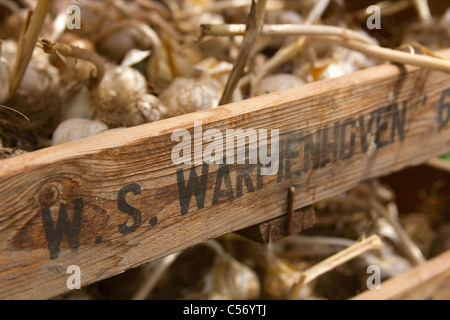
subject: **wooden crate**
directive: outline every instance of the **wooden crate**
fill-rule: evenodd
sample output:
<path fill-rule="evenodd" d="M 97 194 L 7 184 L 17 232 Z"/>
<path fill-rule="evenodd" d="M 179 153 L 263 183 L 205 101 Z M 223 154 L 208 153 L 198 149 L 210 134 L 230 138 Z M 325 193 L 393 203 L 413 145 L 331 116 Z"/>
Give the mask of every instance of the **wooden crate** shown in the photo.
<path fill-rule="evenodd" d="M 107 132 L 82 140 L 37 151 L 0 162 L 0 299 L 46 299 L 67 291 L 67 266 L 78 265 L 82 273 L 82 284 L 86 285 L 213 238 L 281 216 L 287 211 L 287 191 L 292 185 L 298 189 L 292 207 L 299 209 L 354 187 L 358 182 L 413 166 L 450 151 L 450 74 L 415 67 L 386 64 L 335 79 L 321 81 L 224 106 L 131 128 Z M 203 165 L 198 154 L 202 147 L 195 137 L 194 125 L 201 122 L 203 130 L 218 129 L 225 135 L 227 129 L 279 130 L 280 138 L 277 175 L 262 175 L 259 164 Z M 171 158 L 172 149 L 179 143 L 170 139 L 176 129 L 186 129 L 191 135 L 193 164 L 175 165 Z M 450 57 L 450 49 L 440 55 Z"/>
<path fill-rule="evenodd" d="M 448 227 L 438 230 L 440 235 L 435 238 L 432 248 L 428 254 L 433 257 L 425 263 L 414 268 L 409 271 L 382 283 L 379 289 L 368 290 L 354 297 L 353 300 L 412 300 L 423 299 L 446 300 L 450 299 L 450 250 L 442 251 L 449 247 L 450 237 L 445 237 Z M 450 163 L 435 157 L 423 165 L 406 169 L 383 178 L 382 181 L 392 187 L 396 195 L 396 201 L 401 212 L 417 212 L 421 205 L 420 193 L 425 190 L 435 190 L 438 185 L 439 194 L 435 196 L 440 198 L 441 204 L 447 214 L 450 207 Z"/>

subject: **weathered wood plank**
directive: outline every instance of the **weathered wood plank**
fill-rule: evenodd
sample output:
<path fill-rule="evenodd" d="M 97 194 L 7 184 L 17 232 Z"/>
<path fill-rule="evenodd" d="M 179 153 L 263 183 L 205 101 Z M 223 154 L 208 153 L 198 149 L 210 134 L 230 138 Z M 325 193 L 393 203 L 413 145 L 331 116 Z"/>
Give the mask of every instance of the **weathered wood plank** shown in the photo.
<path fill-rule="evenodd" d="M 423 264 L 414 268 L 409 271 L 394 278 L 388 280 L 381 283 L 380 289 L 368 290 L 352 298 L 352 300 L 401 300 L 446 299 L 450 299 L 450 251 L 447 251 Z"/>
<path fill-rule="evenodd" d="M 279 240 L 288 236 L 294 233 L 298 233 L 302 231 L 313 227 L 315 222 L 315 209 L 311 206 L 294 211 L 292 217 L 287 214 L 280 216 L 250 227 L 236 231 L 240 235 L 257 242 L 266 243 Z M 291 219 L 291 228 L 290 232 L 286 229 L 289 223 Z"/>
<path fill-rule="evenodd" d="M 215 237 L 265 221 L 286 213 L 287 191 L 290 186 L 296 186 L 295 209 L 300 208 L 353 187 L 360 181 L 422 163 L 433 157 L 450 151 L 450 75 L 418 68 L 383 65 L 337 79 L 323 81 L 225 106 L 128 129 L 106 132 L 87 139 L 34 152 L 0 162 L 0 298 L 48 298 L 66 291 L 67 267 L 74 264 L 80 267 L 83 286 Z M 278 129 L 280 134 L 279 169 L 276 175 L 262 175 L 259 164 L 200 165 L 175 165 L 170 154 L 179 141 L 170 141 L 173 131 L 184 127 L 194 136 L 194 122 L 202 122 L 203 133 L 208 129 L 219 129 L 225 138 L 226 129 L 265 129 L 271 133 Z M 196 149 L 202 144 L 193 139 L 192 148 Z M 194 161 L 198 162 L 201 158 L 193 152 Z M 439 53 L 450 57 L 450 50 Z"/>

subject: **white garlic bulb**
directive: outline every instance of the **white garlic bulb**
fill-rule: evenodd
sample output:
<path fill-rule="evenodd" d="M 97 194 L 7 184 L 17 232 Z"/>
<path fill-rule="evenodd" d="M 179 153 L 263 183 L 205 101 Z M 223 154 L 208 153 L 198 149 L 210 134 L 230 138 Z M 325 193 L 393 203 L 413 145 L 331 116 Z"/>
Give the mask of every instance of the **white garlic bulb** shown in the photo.
<path fill-rule="evenodd" d="M 216 107 L 219 105 L 222 91 L 222 86 L 219 81 L 218 81 L 206 74 L 200 74 L 202 75 L 192 78 L 176 78 L 172 84 L 160 95 L 160 101 L 166 107 L 167 117 L 171 117 L 184 114 Z"/>
<path fill-rule="evenodd" d="M 0 103 L 2 103 L 8 98 L 10 85 L 10 80 L 9 82 L 10 76 L 10 66 L 7 60 L 0 56 Z"/>
<path fill-rule="evenodd" d="M 334 49 L 331 63 L 326 66 L 318 78 L 318 80 L 334 78 L 338 77 L 355 72 L 359 70 L 367 68 L 372 67 L 378 64 L 376 60 L 368 57 L 361 53 L 354 51 L 349 50 L 344 48 L 339 47 Z"/>
<path fill-rule="evenodd" d="M 258 86 L 255 91 L 256 95 L 261 95 L 270 93 L 299 86 L 304 84 L 304 81 L 299 77 L 292 74 L 280 73 L 281 74 L 276 74 L 265 77 Z"/>
<path fill-rule="evenodd" d="M 108 128 L 105 124 L 99 121 L 84 119 L 74 118 L 66 120 L 59 124 L 54 132 L 52 141 L 52 145 L 56 145 L 69 142 L 78 140 L 92 136 L 100 132 L 107 130 Z"/>
<path fill-rule="evenodd" d="M 289 263 L 270 253 L 267 260 L 267 264 L 264 277 L 264 290 L 269 299 L 287 299 L 293 286 L 297 282 L 301 275 L 300 270 Z M 296 299 L 304 299 L 312 295 L 312 291 L 311 284 L 307 284 L 302 287 Z"/>
<path fill-rule="evenodd" d="M 136 97 L 136 101 L 135 102 L 137 110 L 139 111 L 145 122 L 150 122 L 157 121 L 163 118 L 167 111 L 164 105 L 160 103 L 158 98 L 150 94 L 144 94 Z"/>
<path fill-rule="evenodd" d="M 132 27 L 128 27 L 115 31 L 102 40 L 99 45 L 99 50 L 107 56 L 113 60 L 117 62 L 121 61 L 130 50 L 135 49 L 146 50 L 150 49 L 152 44 L 147 38 L 142 35 L 142 32 Z"/>
<path fill-rule="evenodd" d="M 62 117 L 63 120 L 74 118 L 79 118 L 92 119 L 94 113 L 94 109 L 92 105 L 91 95 L 90 91 L 86 88 L 82 88 L 71 100 Z"/>
<path fill-rule="evenodd" d="M 17 93 L 23 96 L 32 97 L 39 97 L 41 100 L 46 94 L 50 94 L 55 91 L 59 84 L 59 70 L 49 63 L 48 55 L 41 50 L 34 50 L 31 59 L 20 84 L 19 88 L 17 89 Z M 13 41 L 8 40 L 2 42 L 2 56 L 12 67 L 17 50 L 17 44 Z"/>
<path fill-rule="evenodd" d="M 209 293 L 213 292 L 221 296 L 224 296 L 239 300 L 249 300 L 258 298 L 260 294 L 260 284 L 258 276 L 252 269 L 240 262 L 224 251 L 220 245 L 215 240 L 211 240 L 205 243 L 216 251 L 217 255 L 216 263 L 210 272 L 205 278 L 205 286 L 203 292 Z"/>
<path fill-rule="evenodd" d="M 103 93 L 114 96 L 121 94 L 130 94 L 128 95 L 142 94 L 146 93 L 147 83 L 145 78 L 142 73 L 135 69 L 130 67 L 125 67 L 120 66 L 109 68 L 105 73 L 104 77 L 100 85 L 101 94 Z"/>
<path fill-rule="evenodd" d="M 118 127 L 130 127 L 161 119 L 165 116 L 165 107 L 159 103 L 159 99 L 147 93 L 147 83 L 144 76 L 137 70 L 133 68 L 123 66 L 111 68 L 107 71 L 103 80 L 100 85 L 99 94 L 95 101 L 95 107 L 94 118 L 105 123 L 111 128 Z"/>

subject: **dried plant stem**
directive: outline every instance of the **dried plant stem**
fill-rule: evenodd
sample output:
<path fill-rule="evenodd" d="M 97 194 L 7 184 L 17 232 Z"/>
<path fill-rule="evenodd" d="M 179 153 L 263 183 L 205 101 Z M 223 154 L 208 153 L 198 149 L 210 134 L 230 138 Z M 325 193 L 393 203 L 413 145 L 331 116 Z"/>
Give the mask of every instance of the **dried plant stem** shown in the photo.
<path fill-rule="evenodd" d="M 30 60 L 37 40 L 46 16 L 52 5 L 55 0 L 41 0 L 36 2 L 36 6 L 34 12 L 28 15 L 23 28 L 18 44 L 17 50 L 11 70 L 10 79 L 10 88 L 9 97 L 13 96 L 21 82 Z"/>
<path fill-rule="evenodd" d="M 253 0 L 251 10 L 249 15 L 243 42 L 240 48 L 239 53 L 234 63 L 233 68 L 228 79 L 221 99 L 219 105 L 223 105 L 231 102 L 233 93 L 237 86 L 240 78 L 246 65 L 251 52 L 255 44 L 260 31 L 263 25 L 264 17 L 266 8 L 267 0 Z"/>
<path fill-rule="evenodd" d="M 265 25 L 260 34 L 267 35 L 292 35 L 296 34 L 313 36 L 312 40 L 340 46 L 352 50 L 357 51 L 376 58 L 403 64 L 408 64 L 440 71 L 450 72 L 450 61 L 442 58 L 439 58 L 435 55 L 431 56 L 412 54 L 401 51 L 384 48 L 379 46 L 369 39 L 351 30 L 343 28 L 328 26 L 280 25 Z M 245 25 L 202 25 L 204 36 L 213 35 L 217 36 L 222 35 L 241 35 L 245 29 Z M 272 68 L 268 62 L 262 69 Z M 280 62 L 274 59 L 277 65 Z"/>
<path fill-rule="evenodd" d="M 30 122 L 30 119 L 22 113 L 19 111 L 14 109 L 0 104 L 0 107 L 14 112 L 18 114 L 24 118 L 29 122 Z"/>
<path fill-rule="evenodd" d="M 179 253 L 178 253 L 167 256 L 159 261 L 157 266 L 145 280 L 142 285 L 139 289 L 133 296 L 130 300 L 144 300 L 150 293 L 166 271 L 170 266 L 176 259 Z"/>
<path fill-rule="evenodd" d="M 289 294 L 288 299 L 292 300 L 296 298 L 304 285 L 312 281 L 321 275 L 337 267 L 362 254 L 368 251 L 383 248 L 383 243 L 381 239 L 378 235 L 373 235 L 373 236 L 358 242 L 328 258 L 315 265 L 303 272 L 299 279 L 293 285 Z"/>
<path fill-rule="evenodd" d="M 428 5 L 428 0 L 414 0 L 414 3 L 415 5 L 421 20 L 424 22 L 430 21 L 432 20 L 432 16 L 430 12 L 430 9 Z"/>
<path fill-rule="evenodd" d="M 224 1 L 215 2 L 211 4 L 201 5 L 186 8 L 175 13 L 174 15 L 176 19 L 184 19 L 193 16 L 201 14 L 204 12 L 208 12 L 213 13 L 222 11 L 227 9 L 234 8 L 240 8 L 250 6 L 253 0 L 222 0 Z"/>
<path fill-rule="evenodd" d="M 288 252 L 292 251 L 296 257 L 309 257 L 328 256 L 340 251 L 347 247 L 349 247 L 355 243 L 355 241 L 351 239 L 337 237 L 319 236 L 304 236 L 296 234 L 279 241 L 273 244 L 274 251 L 278 252 L 278 255 L 285 254 L 285 247 L 289 248 Z"/>
<path fill-rule="evenodd" d="M 409 0 L 399 0 L 395 1 L 384 1 L 376 4 L 379 6 L 381 10 L 381 14 L 383 17 L 387 17 L 395 14 L 405 10 L 411 7 L 414 4 Z M 371 13 L 367 13 L 365 8 L 357 14 L 357 18 L 360 20 L 367 19 L 368 17 Z"/>
<path fill-rule="evenodd" d="M 103 78 L 105 72 L 104 67 L 104 63 L 103 58 L 96 53 L 95 52 L 83 49 L 66 44 L 62 43 L 56 43 L 51 41 L 47 39 L 40 39 L 39 43 L 43 50 L 47 53 L 65 57 L 71 57 L 79 59 L 88 61 L 95 65 L 97 71 L 95 77 L 92 79 L 90 84 L 92 89 L 96 88 L 99 84 Z"/>
<path fill-rule="evenodd" d="M 392 226 L 398 235 L 401 242 L 400 244 L 405 252 L 404 252 L 413 265 L 420 265 L 426 262 L 425 258 L 420 250 L 406 232 L 397 220 L 392 217 L 392 216 L 379 201 L 373 198 L 369 198 L 369 202 L 379 215 L 388 221 Z"/>
<path fill-rule="evenodd" d="M 253 87 L 267 74 L 285 62 L 291 59 L 302 50 L 307 37 L 301 36 L 296 41 L 289 45 L 285 47 L 280 48 L 275 55 L 271 58 L 264 64 L 260 68 L 255 79 Z M 320 18 L 328 6 L 330 1 L 331 0 L 319 0 L 310 12 L 304 24 L 307 25 L 313 24 L 315 22 Z M 239 86 L 242 87 L 249 84 L 251 79 L 250 75 L 245 75 L 240 81 Z"/>
<path fill-rule="evenodd" d="M 426 68 L 450 73 L 450 60 L 442 59 L 427 56 L 407 53 L 402 51 L 394 50 L 352 40 L 341 39 L 334 37 L 314 37 L 313 40 L 315 40 L 339 46 L 365 54 L 379 59 L 386 60 L 402 64 L 408 64 Z"/>
<path fill-rule="evenodd" d="M 332 26 L 318 25 L 281 24 L 273 25 L 269 25 L 265 24 L 260 32 L 261 35 L 269 36 L 310 35 L 333 36 L 338 36 L 344 39 L 352 39 L 366 43 L 377 44 L 377 42 L 371 38 L 360 33 L 354 31 L 350 29 Z M 237 36 L 245 34 L 246 26 L 243 24 L 224 24 L 222 25 L 206 24 L 201 25 L 202 31 L 202 36 Z"/>

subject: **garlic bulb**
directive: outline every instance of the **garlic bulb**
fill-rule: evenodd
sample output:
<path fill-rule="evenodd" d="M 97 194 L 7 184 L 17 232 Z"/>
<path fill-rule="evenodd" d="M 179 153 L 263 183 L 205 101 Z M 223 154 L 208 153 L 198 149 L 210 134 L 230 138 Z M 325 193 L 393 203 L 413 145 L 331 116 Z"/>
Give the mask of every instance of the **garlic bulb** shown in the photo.
<path fill-rule="evenodd" d="M 146 37 L 143 37 L 141 32 L 135 28 L 129 27 L 116 31 L 111 34 L 99 43 L 99 51 L 103 53 L 114 61 L 119 62 L 123 59 L 129 50 L 134 49 L 147 50 L 151 48 L 151 42 L 146 39 Z"/>
<path fill-rule="evenodd" d="M 193 78 L 176 78 L 172 84 L 160 95 L 160 101 L 165 106 L 168 117 L 171 117 L 193 112 L 207 109 L 217 107 L 220 100 L 222 89 L 222 84 L 205 73 L 201 75 Z"/>
<path fill-rule="evenodd" d="M 71 100 L 62 117 L 62 120 L 73 118 L 79 118 L 92 119 L 95 111 L 91 99 L 91 95 L 90 91 L 86 88 L 82 88 Z"/>
<path fill-rule="evenodd" d="M 216 295 L 228 297 L 238 300 L 249 300 L 258 298 L 260 293 L 260 287 L 259 278 L 253 270 L 245 265 L 239 262 L 223 250 L 221 246 L 214 240 L 211 240 L 205 243 L 213 248 L 217 254 L 216 262 L 213 268 L 205 278 L 205 286 L 203 292 L 210 293 L 215 293 Z"/>
<path fill-rule="evenodd" d="M 18 40 L 22 31 L 25 22 L 28 14 L 29 9 L 23 8 L 14 12 L 6 18 L 3 24 L 0 32 L 1 38 L 5 38 Z M 44 21 L 40 34 L 43 37 L 48 37 L 52 32 L 52 26 L 51 19 L 48 15 Z"/>
<path fill-rule="evenodd" d="M 325 67 L 318 78 L 318 80 L 334 78 L 349 74 L 362 69 L 372 67 L 377 65 L 376 60 L 372 59 L 361 53 L 353 51 L 343 48 L 335 48 L 333 53 L 332 62 Z"/>
<path fill-rule="evenodd" d="M 301 274 L 300 270 L 292 265 L 273 254 L 269 253 L 268 255 L 264 278 L 264 291 L 269 299 L 287 299 L 292 288 L 296 281 L 300 278 Z M 298 295 L 297 299 L 303 299 L 312 295 L 311 283 L 303 286 Z"/>
<path fill-rule="evenodd" d="M 121 94 L 135 95 L 136 94 L 142 94 L 146 93 L 147 83 L 145 78 L 142 73 L 135 69 L 130 67 L 124 67 L 120 66 L 118 67 L 111 67 L 106 71 L 103 79 L 100 85 L 100 91 L 106 94 L 114 96 Z"/>
<path fill-rule="evenodd" d="M 161 119 L 165 116 L 166 110 L 164 106 L 159 103 L 159 99 L 153 95 L 147 94 L 147 84 L 145 78 L 138 70 L 128 67 L 124 67 L 120 66 L 109 69 L 100 85 L 99 94 L 95 102 L 95 107 L 94 118 L 105 123 L 110 127 L 129 127 L 138 125 Z"/>
<path fill-rule="evenodd" d="M 160 103 L 158 98 L 150 94 L 145 94 L 137 96 L 135 103 L 138 111 L 139 111 L 143 119 L 143 122 L 149 122 L 156 121 L 162 119 L 167 112 L 165 106 Z"/>
<path fill-rule="evenodd" d="M 261 95 L 270 93 L 299 86 L 304 84 L 304 81 L 300 78 L 292 74 L 281 73 L 279 74 L 271 75 L 264 78 L 258 86 L 256 90 L 256 95 Z"/>
<path fill-rule="evenodd" d="M 23 77 L 19 87 L 17 93 L 23 96 L 30 97 L 39 97 L 39 99 L 45 99 L 46 95 L 53 94 L 59 84 L 59 72 L 54 66 L 50 64 L 48 57 L 42 50 L 34 50 L 29 64 Z M 12 66 L 17 50 L 17 46 L 16 42 L 9 40 L 2 42 L 2 57 Z"/>
<path fill-rule="evenodd" d="M 7 60 L 5 59 L 0 55 L 0 103 L 2 103 L 7 99 L 9 94 L 10 80 L 10 66 Z M 0 47 L 2 45 L 1 41 L 0 43 Z"/>
<path fill-rule="evenodd" d="M 103 122 L 86 119 L 82 119 L 74 118 L 66 120 L 59 124 L 54 132 L 52 141 L 52 145 L 56 145 L 69 142 L 74 141 L 92 136 L 100 132 L 107 130 L 108 128 Z"/>
<path fill-rule="evenodd" d="M 395 254 L 392 248 L 385 247 L 376 252 L 376 254 L 367 253 L 361 256 L 363 259 L 365 266 L 374 265 L 380 266 L 381 274 L 382 278 L 385 279 L 397 276 L 411 269 L 412 265 L 407 259 L 397 254 Z"/>

